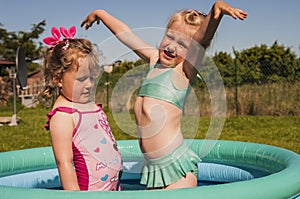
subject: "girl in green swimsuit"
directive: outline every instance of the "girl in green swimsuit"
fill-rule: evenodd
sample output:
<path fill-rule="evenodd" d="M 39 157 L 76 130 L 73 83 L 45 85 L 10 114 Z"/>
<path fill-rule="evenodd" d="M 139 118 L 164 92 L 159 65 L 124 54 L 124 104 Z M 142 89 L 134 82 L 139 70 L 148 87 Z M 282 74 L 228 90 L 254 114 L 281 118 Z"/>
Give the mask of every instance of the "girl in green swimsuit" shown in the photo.
<path fill-rule="evenodd" d="M 205 50 L 209 45 L 220 22 L 223 15 L 229 15 L 235 19 L 238 18 L 242 20 L 247 17 L 247 13 L 239 9 L 233 8 L 224 1 L 217 1 L 213 5 L 211 10 L 208 15 L 202 13 L 195 10 L 184 10 L 174 14 L 170 19 L 167 26 L 165 34 L 160 44 L 159 49 L 150 46 L 135 34 L 132 31 L 126 24 L 112 16 L 103 10 L 96 10 L 89 14 L 83 21 L 81 25 L 87 29 L 91 27 L 93 23 L 102 21 L 120 41 L 133 50 L 137 55 L 150 64 L 151 68 L 145 80 L 142 85 L 134 107 L 135 116 L 138 129 L 140 147 L 145 157 L 145 162 L 142 173 L 141 183 L 146 184 L 148 189 L 159 188 L 171 189 L 197 186 L 197 176 L 198 174 L 197 163 L 201 161 L 197 155 L 184 144 L 181 129 L 182 110 L 187 96 L 190 90 L 190 85 L 194 80 L 197 74 L 197 67 L 200 67 Z"/>

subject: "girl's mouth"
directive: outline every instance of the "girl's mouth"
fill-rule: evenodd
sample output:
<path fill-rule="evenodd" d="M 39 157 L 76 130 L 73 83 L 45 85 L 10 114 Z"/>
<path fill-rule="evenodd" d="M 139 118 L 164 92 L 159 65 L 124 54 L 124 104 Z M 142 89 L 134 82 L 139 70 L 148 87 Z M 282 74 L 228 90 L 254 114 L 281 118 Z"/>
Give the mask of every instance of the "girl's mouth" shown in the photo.
<path fill-rule="evenodd" d="M 163 51 L 166 56 L 170 58 L 175 58 L 175 54 L 174 56 L 173 53 L 167 50 L 165 50 Z"/>
<path fill-rule="evenodd" d="M 90 94 L 90 92 L 83 92 L 81 95 L 85 96 L 89 96 Z"/>

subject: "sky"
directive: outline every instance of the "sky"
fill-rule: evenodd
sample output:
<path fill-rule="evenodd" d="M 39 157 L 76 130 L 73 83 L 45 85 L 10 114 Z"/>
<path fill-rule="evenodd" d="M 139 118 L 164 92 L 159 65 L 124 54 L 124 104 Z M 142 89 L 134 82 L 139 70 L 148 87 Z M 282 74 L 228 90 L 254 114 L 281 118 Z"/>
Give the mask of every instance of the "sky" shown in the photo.
<path fill-rule="evenodd" d="M 40 42 L 44 37 L 51 36 L 51 30 L 52 26 L 60 27 L 61 26 L 70 27 L 74 25 L 77 27 L 77 31 L 76 36 L 86 38 L 99 46 L 103 53 L 104 62 L 109 63 L 121 59 L 136 59 L 135 55 L 127 48 L 117 41 L 103 24 L 95 25 L 90 30 L 85 30 L 79 26 L 83 19 L 92 11 L 96 9 L 104 9 L 130 26 L 142 38 L 149 43 L 156 46 L 160 43 L 161 38 L 168 19 L 174 12 L 183 9 L 191 8 L 208 13 L 215 0 L 149 0 L 145 1 L 141 0 L 31 0 L 22 1 L 18 0 L 0 0 L 0 22 L 3 28 L 10 32 L 15 31 L 30 31 L 33 24 L 37 24 L 43 20 L 46 20 L 46 30 L 37 41 Z M 300 5 L 300 0 L 226 0 L 230 5 L 244 10 L 248 13 L 248 18 L 243 21 L 235 20 L 227 16 L 223 18 L 212 43 L 207 53 L 212 55 L 216 52 L 224 51 L 232 54 L 233 48 L 238 51 L 263 44 L 270 46 L 276 41 L 281 45 L 291 48 L 300 57 L 300 17 L 299 13 Z"/>

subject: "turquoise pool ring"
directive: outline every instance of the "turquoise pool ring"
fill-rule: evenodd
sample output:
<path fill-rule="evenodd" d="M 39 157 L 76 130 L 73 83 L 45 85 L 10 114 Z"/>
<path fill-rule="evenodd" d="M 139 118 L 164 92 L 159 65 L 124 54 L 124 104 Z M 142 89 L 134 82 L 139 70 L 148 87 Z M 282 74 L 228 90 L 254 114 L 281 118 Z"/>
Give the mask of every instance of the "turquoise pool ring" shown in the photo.
<path fill-rule="evenodd" d="M 203 160 L 205 162 L 257 169 L 270 174 L 269 175 L 248 180 L 209 186 L 201 186 L 193 188 L 170 190 L 153 190 L 149 191 L 143 190 L 135 190 L 116 192 L 87 192 L 41 189 L 29 189 L 14 187 L 0 186 L 0 190 L 1 198 L 8 199 L 22 198 L 29 199 L 39 198 L 48 199 L 52 198 L 61 199 L 71 198 L 76 199 L 83 198 L 88 199 L 111 198 L 115 199 L 154 198 L 168 198 L 176 199 L 198 197 L 207 198 L 254 199 L 264 199 L 268 198 L 272 199 L 281 198 L 296 198 L 300 191 L 300 155 L 288 150 L 268 145 L 244 142 L 228 141 L 221 140 L 216 142 L 213 148 Z M 0 177 L 2 177 L 29 172 L 56 168 L 56 166 L 51 147 L 43 147 L 14 151 L 4 152 L 0 153 Z M 117 141 L 124 161 L 139 161 L 143 158 L 139 148 L 137 140 Z M 184 140 L 191 144 L 191 148 L 199 153 L 204 142 L 211 142 L 207 140 Z M 126 178 L 131 178 L 129 173 Z"/>

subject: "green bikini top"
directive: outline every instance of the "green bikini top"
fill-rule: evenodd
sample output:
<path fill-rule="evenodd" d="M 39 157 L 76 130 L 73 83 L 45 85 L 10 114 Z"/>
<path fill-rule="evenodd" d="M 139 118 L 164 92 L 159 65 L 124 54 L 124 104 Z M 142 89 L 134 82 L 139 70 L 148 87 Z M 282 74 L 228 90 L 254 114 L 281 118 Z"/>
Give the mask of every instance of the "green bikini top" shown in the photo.
<path fill-rule="evenodd" d="M 151 67 L 151 68 L 147 76 L 144 80 L 142 84 L 139 92 L 139 96 L 145 96 L 154 98 L 169 102 L 176 106 L 180 109 L 183 110 L 187 97 L 190 92 L 191 88 L 190 84 L 188 87 L 189 88 L 181 89 L 176 88 L 173 82 L 172 78 L 172 74 L 175 68 L 171 68 L 160 74 L 152 78 L 148 78 L 148 76 L 154 69 L 158 65 L 158 63 Z"/>

